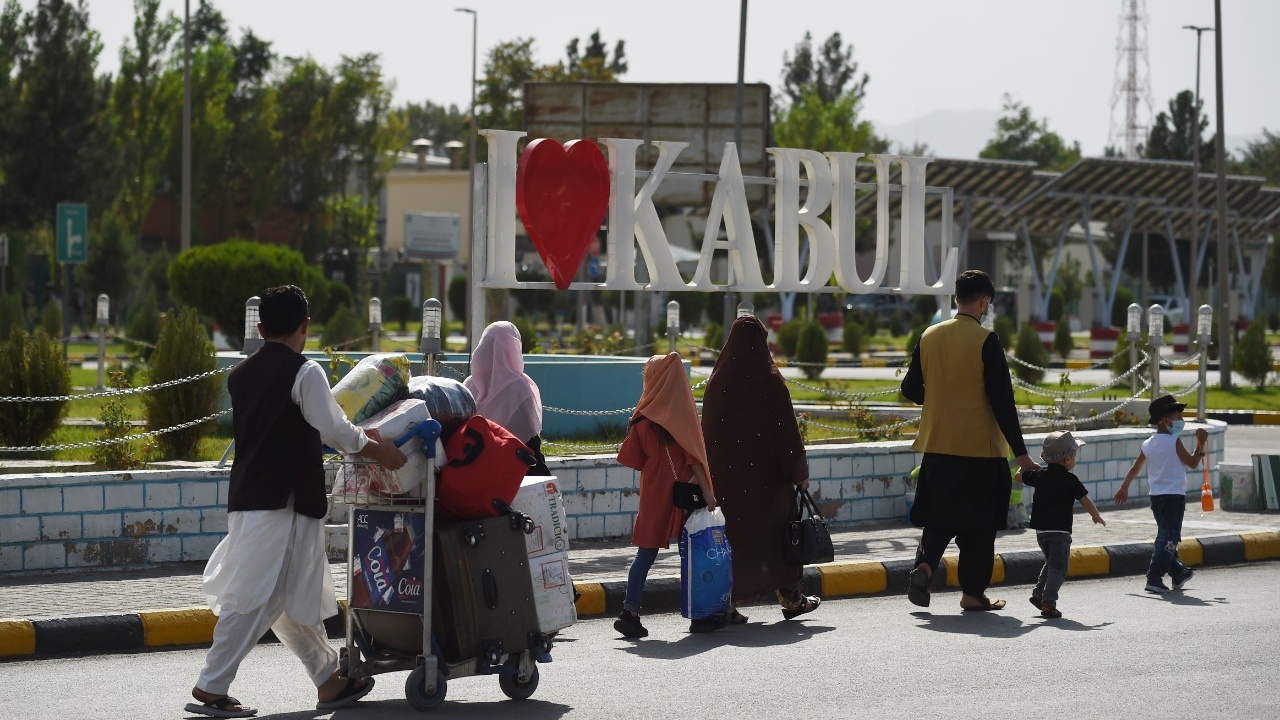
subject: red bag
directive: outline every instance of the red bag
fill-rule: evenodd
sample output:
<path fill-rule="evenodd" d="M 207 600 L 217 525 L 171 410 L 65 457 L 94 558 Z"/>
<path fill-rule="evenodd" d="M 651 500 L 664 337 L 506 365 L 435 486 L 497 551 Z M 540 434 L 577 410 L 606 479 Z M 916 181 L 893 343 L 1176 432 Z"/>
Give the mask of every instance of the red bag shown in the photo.
<path fill-rule="evenodd" d="M 501 426 L 477 414 L 470 418 L 454 432 L 445 445 L 446 465 L 441 469 L 436 506 L 441 514 L 459 519 L 473 519 L 500 516 L 514 499 L 529 467 L 535 463 L 534 455 L 527 445 Z"/>

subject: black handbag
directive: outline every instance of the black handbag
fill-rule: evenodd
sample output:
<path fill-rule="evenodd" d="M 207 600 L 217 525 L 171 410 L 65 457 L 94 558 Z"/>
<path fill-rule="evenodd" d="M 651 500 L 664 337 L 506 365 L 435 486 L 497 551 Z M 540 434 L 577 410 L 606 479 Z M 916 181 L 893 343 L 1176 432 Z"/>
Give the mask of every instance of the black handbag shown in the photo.
<path fill-rule="evenodd" d="M 830 562 L 834 561 L 834 549 L 828 528 L 807 490 L 797 487 L 795 494 L 791 518 L 788 523 L 786 534 L 785 562 L 794 565 L 803 565 Z"/>
<path fill-rule="evenodd" d="M 695 482 L 688 482 L 680 481 L 676 473 L 673 461 L 668 448 L 664 446 L 673 476 L 672 497 L 673 505 L 679 509 L 689 512 L 708 507 L 702 495 L 700 486 Z"/>

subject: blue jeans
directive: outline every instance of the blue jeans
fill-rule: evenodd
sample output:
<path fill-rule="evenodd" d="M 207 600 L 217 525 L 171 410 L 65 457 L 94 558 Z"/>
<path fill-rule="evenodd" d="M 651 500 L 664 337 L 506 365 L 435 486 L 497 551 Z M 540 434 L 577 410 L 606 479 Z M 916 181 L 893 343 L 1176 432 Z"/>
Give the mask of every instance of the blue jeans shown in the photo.
<path fill-rule="evenodd" d="M 1178 545 L 1181 540 L 1181 532 L 1186 502 L 1186 498 L 1184 494 L 1151 495 L 1151 507 L 1157 526 L 1157 533 L 1147 575 L 1148 582 L 1159 583 L 1167 573 L 1175 583 L 1183 580 L 1189 571 L 1181 562 L 1178 556 Z"/>
<path fill-rule="evenodd" d="M 623 606 L 625 610 L 638 614 L 641 609 L 641 599 L 644 586 L 649 572 L 656 559 L 658 552 L 658 548 L 639 548 L 629 570 L 627 586 Z"/>
<path fill-rule="evenodd" d="M 1045 563 L 1039 575 L 1033 595 L 1041 598 L 1043 602 L 1056 604 L 1059 591 L 1067 576 L 1072 538 L 1070 533 L 1060 532 L 1037 532 L 1037 541 L 1045 557 Z"/>

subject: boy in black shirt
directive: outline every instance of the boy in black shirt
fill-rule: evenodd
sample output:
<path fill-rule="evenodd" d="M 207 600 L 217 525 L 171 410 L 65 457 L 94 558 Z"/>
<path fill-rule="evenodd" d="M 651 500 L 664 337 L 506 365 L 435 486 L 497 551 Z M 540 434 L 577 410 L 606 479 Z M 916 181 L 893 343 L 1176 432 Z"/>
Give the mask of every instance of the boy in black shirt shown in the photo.
<path fill-rule="evenodd" d="M 1035 488 L 1030 525 L 1037 530 L 1037 541 L 1045 556 L 1045 562 L 1030 600 L 1040 611 L 1043 618 L 1060 618 L 1062 614 L 1057 608 L 1058 592 L 1067 575 L 1071 541 L 1072 519 L 1074 504 L 1078 500 L 1096 523 L 1106 525 L 1080 480 L 1071 471 L 1075 467 L 1077 450 L 1086 443 L 1074 439 L 1070 432 L 1057 431 L 1049 434 L 1043 442 L 1042 457 L 1048 464 L 1047 469 L 1018 474 L 1025 485 Z"/>

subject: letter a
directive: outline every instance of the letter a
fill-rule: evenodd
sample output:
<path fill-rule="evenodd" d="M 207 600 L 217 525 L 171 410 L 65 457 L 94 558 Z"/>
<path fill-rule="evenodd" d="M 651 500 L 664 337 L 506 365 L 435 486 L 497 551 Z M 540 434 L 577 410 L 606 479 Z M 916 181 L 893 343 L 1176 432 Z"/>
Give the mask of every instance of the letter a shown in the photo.
<path fill-rule="evenodd" d="M 745 187 L 735 144 L 729 141 L 725 146 L 715 193 L 709 210 L 702 247 L 702 254 L 693 279 L 688 285 L 693 289 L 711 291 L 717 289 L 709 278 L 711 262 L 716 249 L 727 250 L 733 281 L 730 287 L 743 292 L 761 292 L 766 290 L 761 274 L 746 198 Z M 721 242 L 718 238 L 721 221 L 726 227 L 726 240 Z"/>

